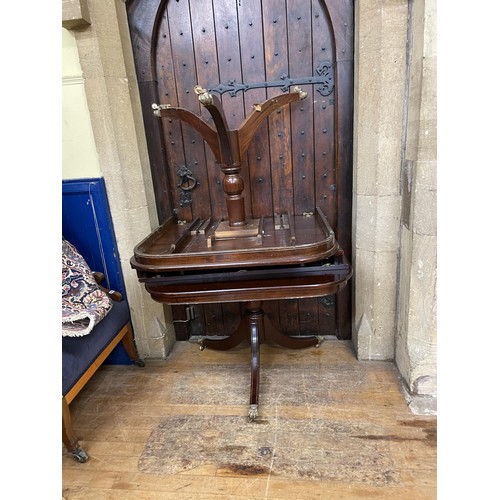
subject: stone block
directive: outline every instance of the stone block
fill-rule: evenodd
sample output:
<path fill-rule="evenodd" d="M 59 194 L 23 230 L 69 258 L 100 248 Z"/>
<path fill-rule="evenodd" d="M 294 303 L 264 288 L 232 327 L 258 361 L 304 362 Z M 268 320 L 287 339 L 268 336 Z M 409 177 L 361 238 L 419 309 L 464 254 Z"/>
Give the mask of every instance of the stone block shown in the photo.
<path fill-rule="evenodd" d="M 164 324 L 165 320 L 162 305 L 150 300 L 149 294 L 145 291 L 144 286 L 138 282 L 136 277 L 129 273 L 124 273 L 124 278 L 127 291 L 127 298 L 129 303 L 133 327 L 134 327 L 135 338 L 138 350 L 141 357 L 163 357 L 165 354 L 165 346 L 163 340 L 159 338 L 155 338 L 155 333 L 158 329 L 158 324 Z"/>
<path fill-rule="evenodd" d="M 412 264 L 409 300 L 408 337 L 416 346 L 413 356 L 416 362 L 421 356 L 426 357 L 426 352 L 422 353 L 422 348 L 429 347 L 431 350 L 437 341 L 436 311 L 437 307 L 436 291 L 437 273 L 437 236 L 413 234 Z"/>
<path fill-rule="evenodd" d="M 355 2 L 356 14 L 356 19 L 361 19 L 364 21 L 357 26 L 358 41 L 360 50 L 365 51 L 377 51 L 387 48 L 395 48 L 405 44 L 406 36 L 406 29 L 407 9 L 406 2 L 397 1 L 383 2 L 379 0 Z"/>
<path fill-rule="evenodd" d="M 371 340 L 373 336 L 373 332 L 371 328 L 370 322 L 367 317 L 366 314 L 362 314 L 358 324 L 353 330 L 352 339 L 356 354 L 358 360 L 366 360 L 370 359 L 371 349 L 370 350 Z"/>
<path fill-rule="evenodd" d="M 401 152 L 404 87 L 404 79 L 400 78 L 404 71 L 405 60 L 403 49 L 388 49 L 377 52 L 362 53 L 358 62 L 356 83 L 355 130 L 356 139 L 354 153 L 354 162 L 357 170 L 355 192 L 364 195 L 394 195 L 399 193 L 399 174 L 401 166 Z M 387 92 L 386 88 L 391 88 L 391 92 Z"/>
<path fill-rule="evenodd" d="M 437 120 L 437 60 L 436 56 L 428 59 L 423 62 L 422 68 L 421 111 L 421 115 L 420 117 L 422 121 L 432 121 Z"/>
<path fill-rule="evenodd" d="M 437 158 L 437 120 L 428 120 L 426 121 L 421 121 L 420 124 L 417 155 L 417 159 L 421 162 L 435 162 Z"/>
<path fill-rule="evenodd" d="M 437 161 L 420 160 L 417 164 L 415 171 L 415 177 L 414 181 L 416 185 L 424 189 L 437 190 Z"/>
<path fill-rule="evenodd" d="M 62 0 L 62 26 L 67 29 L 74 29 L 87 27 L 91 24 L 91 20 L 87 0 Z"/>
<path fill-rule="evenodd" d="M 424 43 L 423 54 L 426 59 L 437 55 L 437 0 L 425 0 L 425 2 L 416 2 L 424 4 Z"/>
<path fill-rule="evenodd" d="M 398 119 L 386 122 L 381 122 L 378 135 L 378 145 L 376 183 L 372 189 L 375 189 L 378 196 L 398 196 L 400 192 L 401 151 L 401 144 L 402 138 L 401 123 Z"/>
<path fill-rule="evenodd" d="M 372 252 L 361 250 L 356 250 L 356 259 L 355 286 L 356 291 L 355 306 L 355 346 L 359 359 L 367 359 L 390 360 L 394 358 L 394 343 L 396 295 L 397 261 L 397 252 Z"/>
<path fill-rule="evenodd" d="M 436 313 L 437 302 L 436 295 L 437 262 L 436 247 L 436 236 L 421 235 L 402 230 L 406 237 L 402 240 L 407 243 L 402 247 L 400 274 L 400 283 L 398 333 L 396 340 L 396 363 L 408 387 L 411 394 L 427 395 L 434 396 L 436 392 L 436 380 L 437 336 Z"/>
<path fill-rule="evenodd" d="M 388 196 L 382 197 L 358 195 L 357 199 L 355 216 L 356 220 L 356 224 L 354 236 L 354 243 L 356 248 L 372 251 L 396 251 L 399 245 L 399 231 L 401 208 L 401 200 L 400 196 Z"/>
<path fill-rule="evenodd" d="M 102 66 L 104 76 L 126 76 L 126 70 L 124 61 L 122 41 L 117 16 L 117 10 L 115 2 L 105 2 L 93 0 L 89 4 L 93 20 L 93 28 L 95 29 L 98 42 L 97 48 Z"/>
<path fill-rule="evenodd" d="M 413 196 L 413 231 L 421 235 L 437 235 L 437 194 L 435 186 L 419 184 L 417 181 L 415 184 Z M 418 161 L 415 165 L 417 170 L 422 167 L 422 163 Z M 429 161 L 424 164 L 429 170 L 430 168 Z"/>
<path fill-rule="evenodd" d="M 437 397 L 434 395 L 429 395 L 429 396 L 410 393 L 408 389 L 404 383 L 402 386 L 404 396 L 409 408 L 414 415 L 437 415 Z"/>
<path fill-rule="evenodd" d="M 405 89 L 405 81 L 404 77 L 406 70 L 406 58 L 404 42 L 399 48 L 386 49 L 382 51 L 380 60 L 381 66 L 379 70 L 383 90 L 381 93 L 381 101 L 376 104 L 380 107 L 382 122 L 398 120 L 401 129 L 402 120 L 403 104 Z"/>
<path fill-rule="evenodd" d="M 121 250 L 121 258 L 129 259 L 133 254 L 133 248 L 152 231 L 157 227 L 157 222 L 151 221 L 149 217 L 149 212 L 146 206 L 131 209 L 117 210 L 113 215 L 113 219 L 115 227 L 124 228 L 120 233 L 120 249 L 124 249 L 126 253 L 123 256 Z"/>
<path fill-rule="evenodd" d="M 104 72 L 99 49 L 99 40 L 97 39 L 94 27 L 90 26 L 87 30 L 81 32 L 76 30 L 75 37 L 77 41 L 79 57 L 81 66 L 86 79 L 90 78 L 103 76 Z"/>

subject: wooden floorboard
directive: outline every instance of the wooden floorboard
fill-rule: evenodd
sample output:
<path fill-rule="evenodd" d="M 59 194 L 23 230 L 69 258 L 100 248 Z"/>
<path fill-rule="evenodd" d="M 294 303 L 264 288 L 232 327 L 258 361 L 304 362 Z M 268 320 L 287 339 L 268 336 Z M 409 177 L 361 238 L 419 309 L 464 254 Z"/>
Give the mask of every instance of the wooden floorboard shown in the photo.
<path fill-rule="evenodd" d="M 62 448 L 62 495 L 64 499 L 236 499 L 338 499 L 373 498 L 396 499 L 436 499 L 436 417 L 412 415 L 405 401 L 398 372 L 392 362 L 357 362 L 350 341 L 326 340 L 319 349 L 290 350 L 262 345 L 259 418 L 272 419 L 278 413 L 283 418 L 304 420 L 321 419 L 333 422 L 338 430 L 338 443 L 356 442 L 368 449 L 376 450 L 380 458 L 392 464 L 398 480 L 376 485 L 360 481 L 360 473 L 374 473 L 378 463 L 362 463 L 355 479 L 327 480 L 292 479 L 263 474 L 248 475 L 210 463 L 174 474 L 154 474 L 141 472 L 138 465 L 147 441 L 162 419 L 179 416 L 247 416 L 248 384 L 242 387 L 249 376 L 249 346 L 240 346 L 230 351 L 200 351 L 196 343 L 178 342 L 166 360 L 146 359 L 146 367 L 103 365 L 70 406 L 74 428 L 90 458 L 87 463 L 79 464 Z M 303 392 L 306 402 L 298 405 L 284 387 L 273 387 L 273 378 L 279 374 L 293 378 L 295 389 Z M 318 386 L 300 386 L 303 373 L 313 374 Z M 332 453 L 332 468 L 343 466 L 349 451 L 345 455 Z M 311 448 L 333 437 L 317 433 L 308 443 Z M 358 435 L 352 431 L 357 426 L 364 431 Z M 225 368 L 226 380 L 220 376 L 221 367 Z"/>

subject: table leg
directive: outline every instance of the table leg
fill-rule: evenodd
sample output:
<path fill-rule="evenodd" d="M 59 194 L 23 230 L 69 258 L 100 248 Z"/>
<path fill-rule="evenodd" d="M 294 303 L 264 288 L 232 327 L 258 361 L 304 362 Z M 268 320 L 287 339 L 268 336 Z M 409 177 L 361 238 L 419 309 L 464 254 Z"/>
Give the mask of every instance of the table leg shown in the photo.
<path fill-rule="evenodd" d="M 250 402 L 248 418 L 249 421 L 253 421 L 257 418 L 258 414 L 259 381 L 260 375 L 260 350 L 259 339 L 258 318 L 253 319 L 250 315 L 250 329 L 251 351 L 251 379 Z"/>
<path fill-rule="evenodd" d="M 231 349 L 235 347 L 248 338 L 248 328 L 246 323 L 246 318 L 243 317 L 234 333 L 226 337 L 219 339 L 204 338 L 199 340 L 198 343 L 200 347 L 200 351 L 206 348 L 217 350 L 227 350 Z"/>
<path fill-rule="evenodd" d="M 262 301 L 251 301 L 246 304 L 246 309 L 245 314 L 236 330 L 232 335 L 219 339 L 215 339 L 205 338 L 199 341 L 200 349 L 206 348 L 220 350 L 228 350 L 238 345 L 244 340 L 249 339 L 251 346 L 251 379 L 250 400 L 248 418 L 249 421 L 254 421 L 258 415 L 258 407 L 260 372 L 260 344 L 269 341 L 288 348 L 297 349 L 313 346 L 319 347 L 324 339 L 320 336 L 288 337 L 276 329 L 262 309 Z"/>
<path fill-rule="evenodd" d="M 290 337 L 277 330 L 265 314 L 263 318 L 264 326 L 263 324 L 264 337 L 263 341 L 271 341 L 281 346 L 293 349 L 300 349 L 312 346 L 319 347 L 324 340 L 322 336 L 311 335 L 299 337 Z"/>

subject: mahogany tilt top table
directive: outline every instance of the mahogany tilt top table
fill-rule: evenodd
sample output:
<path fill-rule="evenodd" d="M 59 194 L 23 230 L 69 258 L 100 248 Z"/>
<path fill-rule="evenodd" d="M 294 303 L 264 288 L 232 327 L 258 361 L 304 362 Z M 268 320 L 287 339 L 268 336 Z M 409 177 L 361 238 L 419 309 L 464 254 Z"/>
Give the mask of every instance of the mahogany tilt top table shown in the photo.
<path fill-rule="evenodd" d="M 247 338 L 251 342 L 251 378 L 249 420 L 254 421 L 258 414 L 260 359 L 259 346 L 266 341 L 294 349 L 320 345 L 323 339 L 318 336 L 289 337 L 278 331 L 273 325 L 262 308 L 262 303 L 270 300 L 321 297 L 336 293 L 344 288 L 352 274 L 352 268 L 335 238 L 335 234 L 320 208 L 300 214 L 281 213 L 259 218 L 248 218 L 245 213 L 243 198 L 243 182 L 240 175 L 241 159 L 260 123 L 272 112 L 280 107 L 306 97 L 306 93 L 297 88 L 291 93 L 272 98 L 257 107 L 238 130 L 229 130 L 219 101 L 205 90 L 196 86 L 200 102 L 208 109 L 214 120 L 215 130 L 189 111 L 168 106 L 152 106 L 159 116 L 181 119 L 197 129 L 215 154 L 223 173 L 228 217 L 223 219 L 199 218 L 188 222 L 170 218 L 135 247 L 131 265 L 154 300 L 166 304 L 199 304 L 233 302 L 245 303 L 245 313 L 235 331 L 220 339 L 203 338 L 200 342 L 200 348 L 226 350 L 234 347 Z"/>

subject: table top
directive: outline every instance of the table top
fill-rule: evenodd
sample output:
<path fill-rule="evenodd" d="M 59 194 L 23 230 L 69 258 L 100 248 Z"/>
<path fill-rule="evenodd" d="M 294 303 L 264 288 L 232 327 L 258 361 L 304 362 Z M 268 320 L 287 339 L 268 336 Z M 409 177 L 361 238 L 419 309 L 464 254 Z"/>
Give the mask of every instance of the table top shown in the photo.
<path fill-rule="evenodd" d="M 146 274 L 139 280 L 144 282 L 146 289 L 155 301 L 169 304 L 241 302 L 260 300 L 275 300 L 320 297 L 336 293 L 344 288 L 352 275 L 352 267 L 342 254 L 314 264 L 263 268 L 251 268 L 238 271 L 229 269 L 205 272 L 179 272 L 155 276 Z"/>
<path fill-rule="evenodd" d="M 150 273 L 159 273 L 183 270 L 201 270 L 292 265 L 321 261 L 339 252 L 340 248 L 334 233 L 320 209 L 299 215 L 278 215 L 251 220 L 246 228 L 231 228 L 222 220 L 207 219 L 203 220 L 197 219 L 189 223 L 180 223 L 174 218 L 169 219 L 135 247 L 131 265 L 135 270 Z"/>

